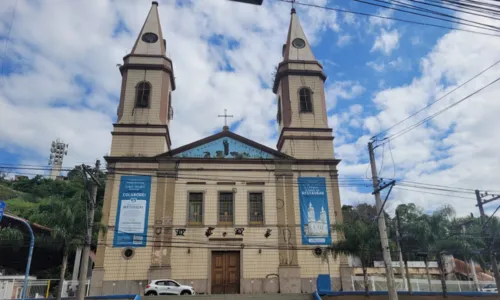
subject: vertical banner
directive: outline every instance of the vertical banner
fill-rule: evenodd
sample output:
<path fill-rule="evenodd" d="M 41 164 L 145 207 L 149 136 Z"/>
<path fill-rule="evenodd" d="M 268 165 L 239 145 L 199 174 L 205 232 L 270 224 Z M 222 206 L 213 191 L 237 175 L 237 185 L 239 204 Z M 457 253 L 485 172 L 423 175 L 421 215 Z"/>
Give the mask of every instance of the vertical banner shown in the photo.
<path fill-rule="evenodd" d="M 151 176 L 121 176 L 118 200 L 118 204 L 113 245 L 113 247 L 145 247 L 147 240 L 148 218 L 151 184 Z"/>
<path fill-rule="evenodd" d="M 326 182 L 324 177 L 298 177 L 299 197 L 299 201 L 301 220 L 302 244 L 307 245 L 330 245 L 332 241 L 331 239 L 330 224 L 328 210 L 328 203 L 326 189 Z"/>

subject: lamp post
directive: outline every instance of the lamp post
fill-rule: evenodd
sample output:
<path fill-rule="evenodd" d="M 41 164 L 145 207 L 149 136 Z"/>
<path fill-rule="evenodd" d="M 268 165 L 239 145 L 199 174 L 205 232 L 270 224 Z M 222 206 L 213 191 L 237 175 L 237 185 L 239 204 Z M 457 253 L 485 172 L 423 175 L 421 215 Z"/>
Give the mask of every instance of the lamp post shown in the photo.
<path fill-rule="evenodd" d="M 24 219 L 15 216 L 9 215 L 4 215 L 4 217 L 11 219 L 16 220 L 24 224 L 28 229 L 30 236 L 30 244 L 28 257 L 25 272 L 24 282 L 22 291 L 21 295 L 21 299 L 23 300 L 26 298 L 26 294 L 28 285 L 28 280 L 31 264 L 33 252 L 34 244 L 34 235 L 31 227 L 29 223 Z"/>

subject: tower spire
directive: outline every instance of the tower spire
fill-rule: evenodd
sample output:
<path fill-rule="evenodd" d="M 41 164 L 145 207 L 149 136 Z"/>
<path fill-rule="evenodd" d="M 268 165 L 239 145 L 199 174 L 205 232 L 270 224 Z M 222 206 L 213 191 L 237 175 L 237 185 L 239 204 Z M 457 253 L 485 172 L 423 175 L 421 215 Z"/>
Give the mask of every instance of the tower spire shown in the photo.
<path fill-rule="evenodd" d="M 152 5 L 145 22 L 137 38 L 133 48 L 130 54 L 141 55 L 160 55 L 165 56 L 166 52 L 166 42 L 163 37 L 160 23 L 159 19 L 158 6 L 158 2 L 153 0 Z"/>
<path fill-rule="evenodd" d="M 291 19 L 286 43 L 283 55 L 285 60 L 316 61 L 315 57 L 313 53 L 310 45 L 305 35 L 294 7 L 292 7 L 291 12 Z"/>

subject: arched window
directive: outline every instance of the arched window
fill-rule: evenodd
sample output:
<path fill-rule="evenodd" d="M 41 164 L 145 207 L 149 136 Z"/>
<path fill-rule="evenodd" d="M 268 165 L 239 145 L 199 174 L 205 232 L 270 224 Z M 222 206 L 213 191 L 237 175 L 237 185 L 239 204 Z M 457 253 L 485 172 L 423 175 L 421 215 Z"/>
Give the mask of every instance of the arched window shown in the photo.
<path fill-rule="evenodd" d="M 141 108 L 145 108 L 149 107 L 150 96 L 151 92 L 151 86 L 149 82 L 143 81 L 144 82 L 139 82 L 136 87 L 136 107 Z"/>
<path fill-rule="evenodd" d="M 312 112 L 312 108 L 311 91 L 309 88 L 301 88 L 299 91 L 300 111 L 301 112 Z"/>

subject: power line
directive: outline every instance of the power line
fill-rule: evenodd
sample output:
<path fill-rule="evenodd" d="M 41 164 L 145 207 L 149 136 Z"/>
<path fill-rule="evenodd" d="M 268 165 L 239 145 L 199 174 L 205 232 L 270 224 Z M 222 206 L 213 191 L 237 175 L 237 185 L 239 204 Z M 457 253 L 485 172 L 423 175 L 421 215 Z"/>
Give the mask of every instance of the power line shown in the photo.
<path fill-rule="evenodd" d="M 414 192 L 420 193 L 437 195 L 442 196 L 456 198 L 471 200 L 475 200 L 474 198 L 470 198 L 458 196 L 448 194 L 444 194 L 431 192 L 415 190 L 410 189 L 406 188 L 403 188 L 396 185 L 394 188 L 396 188 L 400 190 L 402 190 Z"/>
<path fill-rule="evenodd" d="M 395 127 L 411 118 L 426 109 L 445 98 L 446 97 L 465 85 L 475 79 L 495 66 L 500 63 L 500 59 L 493 64 L 488 67 L 475 75 L 466 81 L 462 83 L 453 89 L 429 104 L 414 113 L 406 118 L 400 121 L 386 129 L 373 136 L 372 139 L 376 139 L 379 136 L 387 132 Z"/>
<path fill-rule="evenodd" d="M 463 98 L 456 102 L 450 105 L 446 106 L 446 107 L 416 123 L 389 136 L 383 139 L 386 140 L 393 140 L 403 135 L 417 127 L 425 123 L 446 111 L 450 109 L 468 99 L 477 94 L 488 87 L 499 81 L 500 81 L 500 77 L 484 86 Z"/>
<path fill-rule="evenodd" d="M 432 19 L 448 22 L 461 25 L 468 26 L 481 29 L 486 30 L 497 32 L 500 30 L 498 27 L 478 22 L 472 21 L 457 17 L 444 14 L 439 14 L 441 13 L 433 11 L 431 13 L 445 16 L 449 18 L 453 18 L 461 20 L 472 23 L 478 24 L 481 26 L 469 24 L 458 21 L 454 21 L 424 14 L 413 11 L 397 8 L 390 6 L 386 6 L 362 0 L 353 0 L 353 1 L 362 3 L 374 6 L 388 9 L 420 16 L 426 17 Z M 379 2 L 383 2 L 385 1 L 379 0 L 374 0 Z M 490 28 L 484 28 L 486 27 L 492 27 Z M 387 3 L 389 2 L 384 2 Z"/>
<path fill-rule="evenodd" d="M 497 20 L 500 20 L 500 18 L 494 16 L 498 15 L 493 12 L 498 12 L 500 15 L 500 11 L 497 11 L 492 10 L 491 13 L 487 14 L 482 15 L 484 14 L 476 13 L 477 12 L 481 12 L 483 11 L 471 9 L 467 10 L 466 9 L 462 10 L 463 9 L 450 8 L 450 6 L 447 6 L 429 3 L 428 2 L 433 2 L 435 1 L 431 1 L 425 2 L 426 1 L 413 0 L 409 0 L 409 1 L 417 3 L 426 5 L 440 8 L 450 10 L 456 12 L 462 12 L 464 13 L 478 16 Z M 437 1 L 434 3 L 442 3 L 438 1 Z M 392 1 L 396 2 L 400 1 L 394 0 Z"/>
<path fill-rule="evenodd" d="M 470 194 L 474 194 L 474 192 L 470 191 L 455 190 L 443 188 L 431 187 L 427 186 L 411 185 L 413 184 L 398 183 L 399 186 L 410 187 L 419 189 L 432 190 L 443 191 L 455 193 Z"/>
<path fill-rule="evenodd" d="M 426 186 L 431 186 L 438 187 L 451 188 L 457 190 L 463 190 L 473 192 L 476 190 L 471 188 L 466 188 L 450 186 L 433 184 L 423 183 L 414 181 L 406 180 L 400 180 L 397 182 L 409 183 L 421 185 Z M 494 190 L 487 189 L 488 191 L 495 192 Z"/>
<path fill-rule="evenodd" d="M 274 182 L 270 184 L 269 177 L 264 175 L 250 176 L 243 176 L 233 175 L 229 177 L 225 175 L 220 176 L 214 175 L 207 177 L 208 175 L 191 176 L 185 175 L 177 175 L 175 179 L 209 181 L 219 181 L 251 183 L 264 182 L 266 186 L 277 186 Z M 432 184 L 407 180 L 399 180 L 395 179 L 399 185 L 425 189 L 430 189 L 447 191 L 459 193 L 473 193 L 474 189 L 442 185 Z M 345 187 L 367 186 L 371 184 L 369 179 L 358 177 L 338 177 L 338 183 L 334 186 Z M 141 175 L 136 173 L 115 171 L 107 175 Z M 42 168 L 34 167 L 27 167 L 27 170 L 38 170 L 42 169 L 48 171 L 44 165 Z M 206 185 L 219 185 L 216 183 L 199 183 Z M 41 174 L 20 173 L 23 175 L 39 175 Z M 146 175 L 148 176 L 165 178 L 165 177 L 154 175 Z M 12 168 L 10 167 L 3 167 L 0 162 L 0 169 L 5 168 Z M 495 190 L 487 189 L 488 191 L 495 192 Z M 113 180 L 119 181 L 121 179 L 117 178 Z M 291 185 L 295 186 L 299 184 L 294 183 Z M 25 169 L 26 167 L 19 167 L 21 169 Z M 262 172 L 267 172 L 266 170 L 262 170 Z M 177 183 L 180 184 L 188 184 L 187 183 Z M 221 169 L 220 171 L 225 171 Z M 392 180 L 393 178 L 388 178 Z"/>
<path fill-rule="evenodd" d="M 396 21 L 408 23 L 413 24 L 433 27 L 451 30 L 467 32 L 472 33 L 489 36 L 500 37 L 500 35 L 482 32 L 471 30 L 434 24 L 403 19 L 392 17 L 373 14 L 355 11 L 344 9 L 318 5 L 298 2 L 293 2 L 297 5 L 317 8 L 345 13 L 354 14 L 383 19 Z M 288 3 L 292 3 L 292 0 L 276 0 L 278 1 Z"/>

